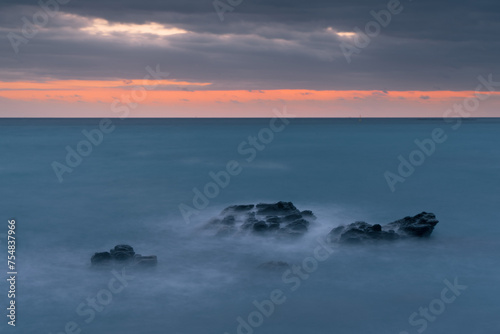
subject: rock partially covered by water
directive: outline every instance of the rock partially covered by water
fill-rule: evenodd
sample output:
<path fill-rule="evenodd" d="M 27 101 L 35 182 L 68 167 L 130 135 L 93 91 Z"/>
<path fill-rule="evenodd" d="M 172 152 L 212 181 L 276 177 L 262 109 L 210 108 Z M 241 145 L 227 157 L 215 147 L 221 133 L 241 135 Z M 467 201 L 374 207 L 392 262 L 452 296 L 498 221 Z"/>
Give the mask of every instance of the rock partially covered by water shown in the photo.
<path fill-rule="evenodd" d="M 433 213 L 423 212 L 413 217 L 408 216 L 404 218 L 388 224 L 388 228 L 396 229 L 396 232 L 401 233 L 405 235 L 416 237 L 429 237 L 438 223 L 438 221 Z"/>
<path fill-rule="evenodd" d="M 227 236 L 245 233 L 252 233 L 258 235 L 293 236 L 300 236 L 307 232 L 310 223 L 316 219 L 311 210 L 299 211 L 292 202 L 278 202 L 271 204 L 263 204 L 235 205 L 225 208 L 218 217 L 208 222 L 207 228 L 216 230 L 216 235 L 223 236 Z"/>
<path fill-rule="evenodd" d="M 328 236 L 330 241 L 344 243 L 357 243 L 367 241 L 390 241 L 412 237 L 422 238 L 429 237 L 438 222 L 434 214 L 423 212 L 415 216 L 404 218 L 385 225 L 376 224 L 372 225 L 365 222 L 356 222 L 346 226 L 340 226 L 333 229 Z"/>
<path fill-rule="evenodd" d="M 129 260 L 133 258 L 135 254 L 135 252 L 131 246 L 127 245 L 117 245 L 112 249 L 110 250 L 110 254 L 113 259 L 117 261 L 125 261 Z"/>
<path fill-rule="evenodd" d="M 155 266 L 157 263 L 157 256 L 144 256 L 135 253 L 133 247 L 126 245 L 117 245 L 112 249 L 108 252 L 98 252 L 94 254 L 91 258 L 91 262 L 92 266 L 115 266 L 119 265 L 136 266 L 136 265 L 143 266 Z"/>

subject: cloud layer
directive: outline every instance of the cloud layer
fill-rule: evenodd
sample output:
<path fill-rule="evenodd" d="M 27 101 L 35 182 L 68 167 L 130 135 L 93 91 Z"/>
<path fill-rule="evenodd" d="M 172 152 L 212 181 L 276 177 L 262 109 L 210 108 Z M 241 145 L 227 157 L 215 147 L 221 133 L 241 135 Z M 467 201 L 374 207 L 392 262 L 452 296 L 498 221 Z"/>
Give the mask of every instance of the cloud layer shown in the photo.
<path fill-rule="evenodd" d="M 194 86 L 193 90 L 223 91 L 228 90 L 255 90 L 368 91 L 418 91 L 422 103 L 435 99 L 425 91 L 474 91 L 478 76 L 499 73 L 500 39 L 500 3 L 493 1 L 456 1 L 406 0 L 398 4 L 399 13 L 385 16 L 392 1 L 296 1 L 270 0 L 222 2 L 229 6 L 221 21 L 212 1 L 183 0 L 163 1 L 71 1 L 51 8 L 51 15 L 45 24 L 36 27 L 37 35 L 18 44 L 18 54 L 12 46 L 12 34 L 25 37 L 22 30 L 42 10 L 36 1 L 21 0 L 0 2 L 0 34 L 4 36 L 0 45 L 0 82 L 48 82 L 72 80 L 108 81 L 139 80 L 144 77 L 146 67 L 159 65 L 171 74 L 170 80 L 189 83 L 210 83 L 210 86 Z M 359 47 L 361 36 L 355 28 L 365 31 L 378 18 L 380 31 L 371 36 L 367 45 Z M 347 63 L 341 45 L 358 48 Z M 0 90 L 9 88 L 2 84 Z"/>

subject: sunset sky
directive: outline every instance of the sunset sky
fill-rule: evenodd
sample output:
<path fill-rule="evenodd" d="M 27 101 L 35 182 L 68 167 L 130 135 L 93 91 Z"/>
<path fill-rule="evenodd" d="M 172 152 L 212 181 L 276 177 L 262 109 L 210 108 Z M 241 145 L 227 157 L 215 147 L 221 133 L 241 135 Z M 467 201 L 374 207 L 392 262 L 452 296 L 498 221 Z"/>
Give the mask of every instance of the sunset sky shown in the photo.
<path fill-rule="evenodd" d="M 129 109 L 128 117 L 272 117 L 274 108 L 286 108 L 299 117 L 431 117 L 460 116 L 447 111 L 455 105 L 473 99 L 480 102 L 469 117 L 500 117 L 500 38 L 500 3 L 496 1 L 454 1 L 412 0 L 373 1 L 219 0 L 120 1 L 102 0 L 41 0 L 48 5 L 43 9 L 36 0 L 8 0 L 0 3 L 0 117 L 120 117 L 125 109 Z M 347 47 L 357 50 L 346 57 L 341 50 Z M 484 85 L 484 80 L 491 82 L 489 88 Z M 367 27 L 374 30 L 365 35 Z"/>

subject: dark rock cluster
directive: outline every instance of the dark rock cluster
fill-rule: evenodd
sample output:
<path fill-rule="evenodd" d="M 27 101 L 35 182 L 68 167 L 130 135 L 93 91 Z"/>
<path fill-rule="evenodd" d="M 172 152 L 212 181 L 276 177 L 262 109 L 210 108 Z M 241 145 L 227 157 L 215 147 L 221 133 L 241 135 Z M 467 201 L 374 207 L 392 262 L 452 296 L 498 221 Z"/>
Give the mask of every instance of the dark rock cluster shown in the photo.
<path fill-rule="evenodd" d="M 372 225 L 365 222 L 356 222 L 349 225 L 336 227 L 329 233 L 328 237 L 331 242 L 350 243 L 358 243 L 368 241 L 378 241 L 382 240 L 389 241 L 411 237 L 422 238 L 429 237 L 438 222 L 434 214 L 423 212 L 415 216 L 404 218 L 385 225 L 376 224 Z"/>
<path fill-rule="evenodd" d="M 91 258 L 91 264 L 94 266 L 109 266 L 122 265 L 133 266 L 137 265 L 144 266 L 153 266 L 157 264 L 157 256 L 144 256 L 135 253 L 134 249 L 128 245 L 117 245 L 112 249 L 108 252 L 98 252 L 94 254 Z"/>
<path fill-rule="evenodd" d="M 306 233 L 310 225 L 316 218 L 310 210 L 299 211 L 292 202 L 281 202 L 266 204 L 233 205 L 224 209 L 219 216 L 209 221 L 205 228 L 216 230 L 216 236 L 229 236 L 246 233 L 252 233 L 258 235 L 291 236 L 300 236 Z M 419 238 L 429 237 L 438 221 L 433 213 L 423 212 L 415 216 L 404 218 L 384 225 L 376 224 L 369 224 L 365 222 L 355 222 L 351 224 L 336 227 L 327 236 L 329 241 L 335 243 L 352 243 L 372 241 L 391 241 L 410 237 Z"/>
<path fill-rule="evenodd" d="M 300 236 L 306 233 L 316 218 L 310 210 L 299 211 L 292 202 L 281 202 L 266 204 L 233 205 L 224 209 L 219 216 L 209 221 L 205 227 L 215 231 L 216 236 L 230 236 L 249 233 L 265 236 Z M 374 241 L 391 241 L 408 238 L 426 238 L 430 236 L 438 222 L 434 214 L 423 212 L 412 217 L 409 216 L 384 225 L 376 224 L 371 225 L 365 222 L 355 222 L 351 224 L 335 227 L 327 236 L 328 241 L 334 243 L 362 243 Z M 97 252 L 91 258 L 91 266 L 155 266 L 157 262 L 157 256 L 144 256 L 137 254 L 131 246 L 122 244 L 116 246 L 108 252 Z M 270 261 L 260 265 L 259 269 L 272 270 L 279 270 L 290 267 L 289 263 L 278 261 Z"/>
<path fill-rule="evenodd" d="M 316 218 L 310 210 L 300 211 L 290 202 L 278 202 L 273 204 L 241 205 L 236 205 L 228 207 L 222 211 L 219 217 L 212 219 L 205 227 L 216 230 L 216 235 L 221 236 L 226 236 L 244 233 L 253 233 L 259 235 L 292 236 L 300 236 L 307 232 L 309 226 Z"/>

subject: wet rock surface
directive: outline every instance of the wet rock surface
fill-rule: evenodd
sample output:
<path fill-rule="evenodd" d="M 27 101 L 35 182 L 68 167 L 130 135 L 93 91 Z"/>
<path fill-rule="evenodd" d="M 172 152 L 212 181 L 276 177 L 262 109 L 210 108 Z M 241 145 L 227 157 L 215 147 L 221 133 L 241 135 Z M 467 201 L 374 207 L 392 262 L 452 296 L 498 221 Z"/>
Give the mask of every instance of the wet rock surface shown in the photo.
<path fill-rule="evenodd" d="M 96 252 L 91 258 L 91 263 L 93 267 L 112 266 L 126 265 L 129 266 L 155 266 L 157 263 L 157 256 L 144 256 L 135 253 L 133 247 L 126 245 L 117 245 L 112 249 L 108 252 Z"/>
<path fill-rule="evenodd" d="M 438 221 L 433 213 L 424 212 L 412 217 L 409 216 L 385 225 L 376 224 L 372 225 L 365 222 L 356 222 L 348 225 L 335 227 L 329 234 L 328 238 L 330 242 L 349 243 L 358 243 L 370 241 L 392 241 L 407 238 L 425 238 L 431 235 Z"/>
<path fill-rule="evenodd" d="M 219 236 L 228 236 L 249 233 L 266 236 L 272 235 L 281 237 L 292 236 L 300 236 L 307 232 L 309 226 L 316 218 L 311 210 L 299 211 L 292 202 L 278 202 L 271 204 L 263 204 L 235 205 L 225 208 L 219 216 L 209 221 L 206 228 L 216 230 L 215 234 Z"/>
<path fill-rule="evenodd" d="M 207 223 L 206 228 L 214 230 L 216 236 L 231 236 L 251 233 L 255 235 L 284 237 L 301 236 L 308 232 L 310 225 L 317 219 L 311 210 L 300 211 L 292 202 L 280 202 L 274 203 L 266 203 L 229 206 L 223 210 L 218 217 L 214 218 Z M 373 241 L 391 241 L 408 238 L 425 238 L 431 235 L 438 221 L 433 213 L 423 212 L 412 217 L 409 216 L 384 225 L 367 223 L 360 221 L 334 228 L 327 236 L 328 241 L 335 243 L 357 243 Z"/>

